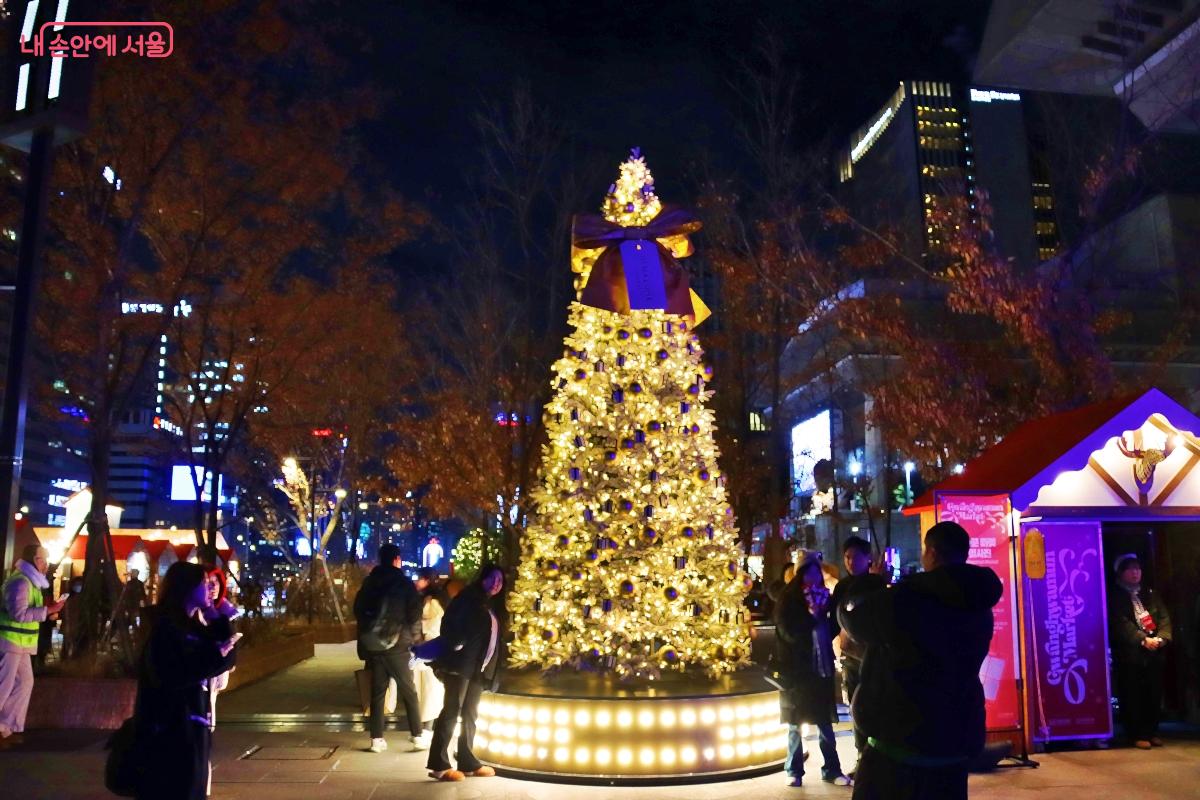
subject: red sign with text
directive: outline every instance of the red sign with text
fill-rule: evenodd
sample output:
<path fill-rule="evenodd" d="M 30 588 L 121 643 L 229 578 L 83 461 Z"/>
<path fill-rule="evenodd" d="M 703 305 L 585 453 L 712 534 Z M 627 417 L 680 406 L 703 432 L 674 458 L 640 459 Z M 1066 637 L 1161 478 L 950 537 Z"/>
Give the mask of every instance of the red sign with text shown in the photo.
<path fill-rule="evenodd" d="M 1014 627 L 1012 558 L 1009 515 L 1010 505 L 1008 495 L 968 495 L 938 494 L 937 499 L 937 521 L 955 521 L 966 530 L 971 538 L 968 563 L 991 568 L 1000 579 L 1004 587 L 1001 599 L 993 608 L 994 630 L 989 653 L 981 668 L 980 678 L 985 694 L 988 731 L 1020 728 L 1019 699 L 1017 687 L 1017 653 Z"/>

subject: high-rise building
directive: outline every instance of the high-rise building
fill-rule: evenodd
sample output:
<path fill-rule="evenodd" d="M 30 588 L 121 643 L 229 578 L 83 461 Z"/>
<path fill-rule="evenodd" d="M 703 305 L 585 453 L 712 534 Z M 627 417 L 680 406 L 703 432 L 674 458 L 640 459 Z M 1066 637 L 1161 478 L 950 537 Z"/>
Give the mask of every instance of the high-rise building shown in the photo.
<path fill-rule="evenodd" d="M 989 84 L 1041 91 L 1121 99 L 1146 127 L 1154 131 L 1200 132 L 1200 96 L 1197 92 L 1196 76 L 1200 70 L 1200 0 L 993 0 L 976 67 L 975 79 Z"/>
<path fill-rule="evenodd" d="M 946 241 L 945 218 L 947 204 L 958 199 L 974 214 L 980 192 L 986 192 L 991 211 L 992 245 L 998 253 L 1028 268 L 1050 255 L 1058 244 L 1052 219 L 1053 199 L 1048 176 L 1039 173 L 1035 181 L 1020 93 L 977 87 L 960 87 L 937 81 L 905 81 L 879 111 L 852 135 L 839 161 L 839 197 L 853 215 L 870 228 L 892 235 L 904 255 L 936 270 Z"/>
<path fill-rule="evenodd" d="M 1200 245 L 1200 39 L 1200 0 L 993 0 L 974 78 L 1016 92 L 1053 92 L 1040 121 L 1044 174 L 1051 176 L 1059 206 L 1056 215 L 1064 233 L 1063 268 L 1089 277 L 1096 286 L 1092 301 L 1129 319 L 1105 341 L 1121 380 L 1144 380 L 1145 367 L 1156 363 L 1155 384 L 1192 405 L 1200 404 L 1200 341 L 1192 314 L 1200 300 L 1200 269 L 1194 256 Z"/>

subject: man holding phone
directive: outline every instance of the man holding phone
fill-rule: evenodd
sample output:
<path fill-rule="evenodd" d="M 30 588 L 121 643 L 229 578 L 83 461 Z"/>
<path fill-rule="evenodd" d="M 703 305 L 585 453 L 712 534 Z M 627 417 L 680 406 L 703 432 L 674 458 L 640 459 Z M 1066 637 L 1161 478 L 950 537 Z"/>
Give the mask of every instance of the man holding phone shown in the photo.
<path fill-rule="evenodd" d="M 46 603 L 42 593 L 50 587 L 46 574 L 49 566 L 47 550 L 36 545 L 29 545 L 24 548 L 15 568 L 3 585 L 3 604 L 0 608 L 0 750 L 20 743 L 34 680 L 30 656 L 36 655 L 40 623 L 57 615 L 65 605 L 66 597 Z"/>

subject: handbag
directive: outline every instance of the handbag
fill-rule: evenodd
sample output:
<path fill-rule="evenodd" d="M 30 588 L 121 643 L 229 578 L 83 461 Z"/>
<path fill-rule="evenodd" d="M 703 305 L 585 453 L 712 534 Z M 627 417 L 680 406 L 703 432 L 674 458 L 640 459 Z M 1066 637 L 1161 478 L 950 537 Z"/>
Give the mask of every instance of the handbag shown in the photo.
<path fill-rule="evenodd" d="M 105 762 L 104 781 L 106 789 L 117 796 L 126 797 L 135 797 L 144 767 L 142 759 L 142 750 L 139 746 L 135 719 L 131 717 L 125 720 L 122 724 L 109 738 L 105 746 L 109 752 Z"/>
<path fill-rule="evenodd" d="M 391 649 L 398 643 L 401 628 L 388 619 L 388 601 L 385 597 L 381 602 L 379 612 L 367 630 L 360 634 L 360 642 L 364 650 L 370 653 L 384 652 Z"/>

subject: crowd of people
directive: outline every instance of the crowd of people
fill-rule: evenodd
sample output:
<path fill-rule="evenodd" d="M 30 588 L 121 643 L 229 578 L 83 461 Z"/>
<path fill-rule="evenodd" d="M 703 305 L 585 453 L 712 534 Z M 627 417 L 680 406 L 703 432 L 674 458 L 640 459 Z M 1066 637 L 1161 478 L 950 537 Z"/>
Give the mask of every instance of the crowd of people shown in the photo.
<path fill-rule="evenodd" d="M 770 669 L 781 689 L 781 715 L 789 730 L 785 770 L 793 786 L 802 786 L 806 756 L 801 740 L 801 724 L 815 726 L 822 758 L 821 779 L 836 785 L 854 785 L 853 800 L 966 799 L 968 765 L 984 748 L 986 719 L 984 693 L 979 674 L 993 636 L 993 610 L 1003 594 L 1001 582 L 992 570 L 967 563 L 971 537 L 954 522 L 941 522 L 925 533 L 922 569 L 889 587 L 881 563 L 873 559 L 870 543 L 854 536 L 844 542 L 844 575 L 829 592 L 820 553 L 810 553 L 789 564 L 768 591 L 773 607 L 777 647 Z M 1157 729 L 1161 715 L 1165 653 L 1172 640 L 1171 620 L 1157 593 L 1143 584 L 1139 556 L 1127 553 L 1114 560 L 1108 614 L 1115 691 L 1124 732 L 1137 749 L 1164 746 Z M 835 643 L 842 686 L 849 701 L 858 765 L 844 775 L 830 724 L 837 719 L 834 682 Z"/>
<path fill-rule="evenodd" d="M 384 711 L 389 681 L 395 681 L 409 731 L 408 742 L 411 751 L 429 750 L 428 766 L 430 777 L 442 781 L 461 781 L 468 777 L 494 777 L 494 769 L 481 763 L 473 752 L 476 719 L 482 691 L 492 687 L 501 658 L 499 622 L 488 602 L 503 589 L 504 572 L 494 565 L 482 566 L 475 581 L 464 588 L 440 584 L 436 570 L 423 566 L 412 581 L 402 570 L 399 549 L 389 544 L 380 548 L 379 561 L 353 602 L 358 629 L 358 652 L 370 671 L 369 751 L 378 753 L 388 749 L 384 733 Z M 454 768 L 448 751 L 457 726 L 459 730 Z"/>
<path fill-rule="evenodd" d="M 992 570 L 967 563 L 970 537 L 956 522 L 941 522 L 925 533 L 921 571 L 889 586 L 867 540 L 852 536 L 843 544 L 844 575 L 829 589 L 828 569 L 819 553 L 809 553 L 788 565 L 769 590 L 777 636 L 771 671 L 781 690 L 781 720 L 789 728 L 785 770 L 793 787 L 803 786 L 806 758 L 801 734 L 805 723 L 816 728 L 822 760 L 820 779 L 836 786 L 853 786 L 853 800 L 966 799 L 968 763 L 984 748 L 985 704 L 979 673 L 993 636 L 993 608 L 1002 596 L 1002 583 Z M 473 583 L 442 582 L 434 568 L 423 567 L 411 579 L 402 569 L 399 549 L 388 543 L 354 599 L 358 652 L 369 670 L 369 752 L 387 750 L 384 719 L 389 683 L 394 681 L 407 727 L 409 750 L 428 750 L 429 777 L 443 782 L 496 775 L 472 752 L 481 693 L 494 688 L 503 646 L 499 623 L 490 603 L 504 589 L 505 573 L 496 565 L 483 565 Z M 218 567 L 179 562 L 167 569 L 153 605 L 137 571 L 132 569 L 117 602 L 114 621 L 144 628 L 134 717 L 129 722 L 139 759 L 130 781 L 137 798 L 204 798 L 211 787 L 210 753 L 217 698 L 236 662 L 238 608 L 228 599 L 225 575 Z M 1144 584 L 1139 556 L 1125 553 L 1114 561 L 1108 612 L 1115 691 L 1125 732 L 1138 749 L 1158 748 L 1165 654 L 1172 641 L 1172 622 L 1157 593 Z M 70 580 L 63 595 L 53 598 L 45 548 L 27 546 L 4 583 L 0 619 L 0 750 L 20 742 L 34 679 L 32 667 L 45 626 L 63 614 L 68 626 L 79 579 Z M 850 704 L 857 764 L 844 772 L 832 724 L 837 721 L 836 681 L 839 677 Z M 452 763 L 450 746 L 458 727 L 457 747 Z"/>

